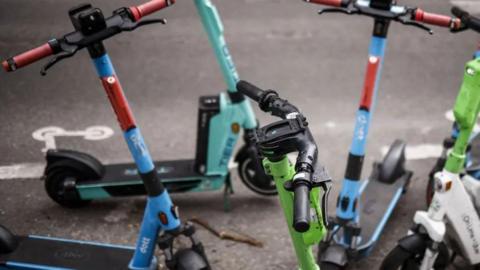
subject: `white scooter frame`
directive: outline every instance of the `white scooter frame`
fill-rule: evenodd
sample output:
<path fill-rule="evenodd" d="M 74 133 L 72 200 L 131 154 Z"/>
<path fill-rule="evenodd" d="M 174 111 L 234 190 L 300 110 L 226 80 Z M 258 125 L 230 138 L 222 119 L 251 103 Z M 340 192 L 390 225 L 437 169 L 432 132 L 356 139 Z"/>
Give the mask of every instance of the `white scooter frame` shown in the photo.
<path fill-rule="evenodd" d="M 459 174 L 455 174 L 444 170 L 435 174 L 435 193 L 428 211 L 417 211 L 414 217 L 415 224 L 421 225 L 426 231 L 430 238 L 434 243 L 432 246 L 428 247 L 421 265 L 420 270 L 431 270 L 438 254 L 435 250 L 447 235 L 455 239 L 462 255 L 471 265 L 480 264 L 480 217 L 471 198 L 474 197 L 480 188 L 480 181 L 466 175 L 461 180 Z M 463 182 L 468 183 L 469 191 L 477 191 L 470 195 Z M 446 228 L 448 223 L 449 229 L 447 234 Z"/>

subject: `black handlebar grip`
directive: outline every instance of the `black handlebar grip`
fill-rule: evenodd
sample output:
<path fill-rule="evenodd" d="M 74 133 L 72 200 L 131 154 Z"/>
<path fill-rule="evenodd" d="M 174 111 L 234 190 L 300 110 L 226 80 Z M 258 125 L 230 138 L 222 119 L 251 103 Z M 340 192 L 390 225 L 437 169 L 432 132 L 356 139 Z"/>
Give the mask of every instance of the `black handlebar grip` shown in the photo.
<path fill-rule="evenodd" d="M 454 6 L 451 10 L 452 14 L 459 18 L 468 17 L 469 15 L 469 13 L 460 8 L 456 6 Z"/>
<path fill-rule="evenodd" d="M 469 28 L 477 32 L 480 32 L 480 18 L 473 16 L 472 17 L 469 13 L 458 7 L 453 7 L 451 11 L 457 17 Z"/>
<path fill-rule="evenodd" d="M 238 91 L 243 94 L 247 96 L 257 102 L 260 102 L 262 96 L 264 92 L 263 90 L 248 82 L 242 80 L 238 82 L 236 86 Z"/>
<path fill-rule="evenodd" d="M 294 218 L 294 222 L 293 226 L 296 231 L 302 233 L 308 231 L 310 224 L 309 225 L 310 217 L 310 213 L 309 192 L 309 188 L 305 183 L 299 184 L 294 188 L 294 213 L 293 211 Z"/>

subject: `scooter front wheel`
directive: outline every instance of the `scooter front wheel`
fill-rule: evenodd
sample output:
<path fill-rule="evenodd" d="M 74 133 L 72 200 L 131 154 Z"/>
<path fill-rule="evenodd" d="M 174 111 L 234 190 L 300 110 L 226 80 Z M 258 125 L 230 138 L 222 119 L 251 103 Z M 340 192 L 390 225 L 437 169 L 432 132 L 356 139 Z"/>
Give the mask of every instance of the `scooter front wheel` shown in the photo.
<path fill-rule="evenodd" d="M 246 145 L 239 150 L 236 159 L 238 163 L 238 173 L 242 181 L 249 189 L 258 194 L 268 196 L 272 196 L 277 195 L 277 190 L 273 178 L 265 173 L 259 157 L 255 147 Z"/>
<path fill-rule="evenodd" d="M 381 265 L 380 270 L 419 270 L 424 255 L 425 249 L 414 247 L 412 247 L 412 250 L 407 250 L 401 246 L 397 245 L 385 258 Z M 440 246 L 439 253 L 434 265 L 434 270 L 443 270 L 447 268 L 449 261 L 449 254 L 446 246 L 442 243 Z"/>
<path fill-rule="evenodd" d="M 322 262 L 320 265 L 320 269 L 323 270 L 339 270 L 343 269 L 343 268 L 335 264 L 326 262 Z"/>
<path fill-rule="evenodd" d="M 175 270 L 209 270 L 210 268 L 209 264 L 203 256 L 194 250 L 192 249 L 184 249 L 177 251 L 175 255 L 176 261 L 176 265 Z"/>
<path fill-rule="evenodd" d="M 89 204 L 92 200 L 82 200 L 78 192 L 75 187 L 75 182 L 82 178 L 81 173 L 72 169 L 59 167 L 47 173 L 45 177 L 45 188 L 50 198 L 62 206 L 69 208 L 78 208 L 83 207 Z"/>

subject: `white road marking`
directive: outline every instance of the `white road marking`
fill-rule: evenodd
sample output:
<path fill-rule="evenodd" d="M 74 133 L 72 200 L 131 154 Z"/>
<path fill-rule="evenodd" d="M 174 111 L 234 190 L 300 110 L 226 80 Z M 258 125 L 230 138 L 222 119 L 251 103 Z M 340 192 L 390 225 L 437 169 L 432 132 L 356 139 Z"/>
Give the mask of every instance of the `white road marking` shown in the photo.
<path fill-rule="evenodd" d="M 325 126 L 328 128 L 332 129 L 336 127 L 338 125 L 333 121 L 329 121 L 325 123 Z"/>
<path fill-rule="evenodd" d="M 438 158 L 441 154 L 443 149 L 442 145 L 434 144 L 419 144 L 421 145 L 417 145 L 409 146 L 407 145 L 405 153 L 407 161 L 408 160 L 418 160 L 432 158 Z M 382 155 L 386 155 L 389 149 L 389 146 L 383 146 L 381 149 Z"/>
<path fill-rule="evenodd" d="M 49 149 L 55 149 L 56 145 L 55 138 L 63 136 L 68 137 L 76 136 L 81 137 L 87 140 L 102 140 L 110 137 L 115 133 L 112 129 L 106 126 L 95 126 L 89 127 L 85 130 L 71 131 L 67 131 L 61 127 L 49 126 L 37 130 L 31 135 L 34 139 L 45 142 L 45 146 L 41 152 L 45 152 Z M 40 178 L 43 174 L 45 164 L 41 163 L 20 163 L 6 166 L 0 166 L 0 180 L 6 180 L 32 178 Z M 440 144 L 419 144 L 421 145 L 407 146 L 406 151 L 406 156 L 407 160 L 416 160 L 432 158 L 436 158 L 441 155 L 442 147 Z M 445 114 L 446 119 L 453 122 L 454 118 L 453 111 L 449 110 Z M 330 121 L 324 124 L 329 128 L 335 128 L 337 123 Z M 389 146 L 383 146 L 380 150 L 384 156 L 388 151 Z M 230 160 L 228 168 L 232 169 L 236 168 L 236 163 Z M 296 156 L 294 153 L 288 156 L 290 160 L 295 160 Z M 480 126 L 476 125 L 475 129 L 478 133 L 480 130 Z M 462 2 L 470 2 L 468 1 L 459 1 Z"/>
<path fill-rule="evenodd" d="M 445 113 L 445 118 L 450 121 L 453 122 L 455 121 L 455 119 L 453 111 L 454 110 L 450 110 Z M 473 133 L 476 133 L 480 132 L 480 126 L 478 123 L 474 126 Z"/>
<path fill-rule="evenodd" d="M 43 174 L 44 169 L 46 164 L 40 163 L 21 163 L 19 164 L 15 164 L 7 166 L 0 166 L 0 181 L 3 180 L 23 179 L 28 178 L 40 178 Z"/>
<path fill-rule="evenodd" d="M 93 126 L 89 127 L 84 130 L 68 131 L 60 127 L 52 126 L 41 128 L 32 133 L 32 137 L 36 140 L 45 142 L 45 146 L 42 150 L 42 152 L 46 152 L 49 149 L 56 149 L 56 137 L 82 137 L 86 140 L 103 140 L 108 138 L 112 136 L 114 132 L 110 127 L 104 126 Z"/>

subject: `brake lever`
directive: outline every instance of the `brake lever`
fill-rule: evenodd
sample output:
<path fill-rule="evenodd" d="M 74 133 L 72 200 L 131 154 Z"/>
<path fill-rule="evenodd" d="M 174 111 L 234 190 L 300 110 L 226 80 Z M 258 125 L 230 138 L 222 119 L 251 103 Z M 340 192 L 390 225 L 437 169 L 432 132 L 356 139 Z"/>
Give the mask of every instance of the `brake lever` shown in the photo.
<path fill-rule="evenodd" d="M 124 31 L 132 31 L 142 26 L 154 24 L 159 23 L 166 25 L 167 21 L 165 18 L 161 18 L 159 19 L 150 19 L 142 20 L 136 23 L 130 24 L 126 25 L 128 26 L 123 26 L 122 29 Z"/>
<path fill-rule="evenodd" d="M 325 9 L 320 9 L 318 12 L 319 15 L 321 15 L 325 13 L 342 13 L 344 14 L 351 15 L 359 13 L 360 12 L 356 9 L 340 8 L 323 8 Z"/>
<path fill-rule="evenodd" d="M 78 52 L 78 48 L 71 51 L 66 51 L 65 53 L 54 56 L 56 57 L 51 58 L 47 64 L 43 66 L 40 72 L 41 75 L 44 76 L 48 73 L 46 71 L 59 62 L 67 58 L 69 58 L 73 56 Z"/>
<path fill-rule="evenodd" d="M 328 200 L 332 185 L 332 180 L 327 171 L 324 167 L 320 168 L 317 168 L 313 176 L 313 186 L 320 187 L 324 190 L 321 202 L 322 220 L 325 227 L 328 227 L 329 224 L 328 219 Z"/>
<path fill-rule="evenodd" d="M 401 23 L 408 26 L 413 26 L 421 29 L 426 31 L 431 35 L 435 34 L 434 33 L 432 29 L 423 24 L 419 23 L 415 21 L 410 20 L 399 17 L 396 20 Z"/>

